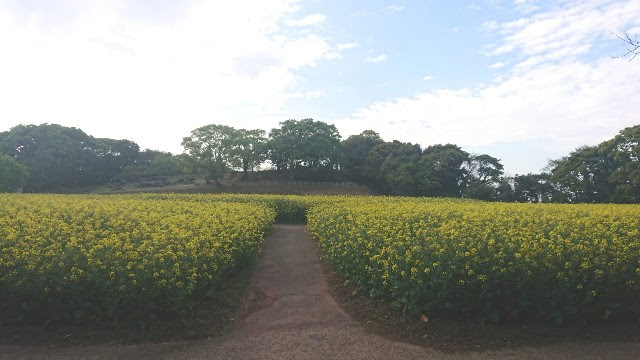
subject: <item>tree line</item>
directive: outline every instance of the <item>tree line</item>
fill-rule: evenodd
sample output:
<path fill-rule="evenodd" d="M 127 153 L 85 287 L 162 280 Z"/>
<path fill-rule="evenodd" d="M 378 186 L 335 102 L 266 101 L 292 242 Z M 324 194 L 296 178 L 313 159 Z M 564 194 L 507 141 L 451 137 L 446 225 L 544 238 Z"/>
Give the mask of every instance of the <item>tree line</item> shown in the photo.
<path fill-rule="evenodd" d="M 175 175 L 184 173 L 187 159 L 184 155 L 174 156 L 169 153 L 151 150 L 141 151 L 139 145 L 132 141 L 103 138 L 95 138 L 76 128 L 52 124 L 18 125 L 5 132 L 0 132 L 0 191 L 14 191 L 18 188 L 24 188 L 24 192 L 66 192 L 81 186 L 98 185 L 107 183 L 115 177 L 133 174 L 148 175 Z"/>
<path fill-rule="evenodd" d="M 506 176 L 500 160 L 488 154 L 470 154 L 454 144 L 438 144 L 425 147 L 396 140 L 386 142 L 372 129 L 342 140 L 336 126 L 311 119 L 285 121 L 268 133 L 259 129 L 237 129 L 229 126 L 213 124 L 195 129 L 181 141 L 185 152 L 178 155 L 152 150 L 141 150 L 134 141 L 95 138 L 78 129 L 52 124 L 17 126 L 0 134 L 0 191 L 10 191 L 22 186 L 26 192 L 64 192 L 79 186 L 103 184 L 117 178 L 204 173 L 209 181 L 216 183 L 228 171 L 240 171 L 246 179 L 250 172 L 270 167 L 280 176 L 289 180 L 350 181 L 366 185 L 380 193 L 389 195 L 462 197 L 496 201 L 593 203 L 598 202 L 640 203 L 640 125 L 624 129 L 615 137 L 598 145 L 581 147 L 562 158 L 551 161 L 544 172 Z"/>

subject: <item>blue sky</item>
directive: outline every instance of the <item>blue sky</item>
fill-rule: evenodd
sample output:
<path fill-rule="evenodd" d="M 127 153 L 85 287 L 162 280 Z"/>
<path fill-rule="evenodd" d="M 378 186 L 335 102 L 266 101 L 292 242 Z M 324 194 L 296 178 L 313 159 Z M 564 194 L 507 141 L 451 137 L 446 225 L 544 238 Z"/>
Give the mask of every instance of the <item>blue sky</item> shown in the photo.
<path fill-rule="evenodd" d="M 344 137 L 371 128 L 387 140 L 415 141 L 424 147 L 437 143 L 456 143 L 469 152 L 488 153 L 501 159 L 510 174 L 539 171 L 549 161 L 585 144 L 595 144 L 616 134 L 622 128 L 640 123 L 640 60 L 612 59 L 610 55 L 624 54 L 623 46 L 611 33 L 640 33 L 640 4 L 637 0 L 601 1 L 480 0 L 470 1 L 322 1 L 318 0 L 206 1 L 157 1 L 0 0 L 0 100 L 0 131 L 20 123 L 50 122 L 79 127 L 97 137 L 130 138 L 145 147 L 180 153 L 180 140 L 193 128 L 211 123 L 269 130 L 282 120 L 309 117 L 335 124 Z"/>

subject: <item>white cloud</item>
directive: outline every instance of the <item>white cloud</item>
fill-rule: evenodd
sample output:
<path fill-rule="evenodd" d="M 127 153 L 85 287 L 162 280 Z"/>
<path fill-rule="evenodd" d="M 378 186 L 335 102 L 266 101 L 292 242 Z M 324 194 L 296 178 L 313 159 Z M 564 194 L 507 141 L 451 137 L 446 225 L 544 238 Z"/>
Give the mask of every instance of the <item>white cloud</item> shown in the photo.
<path fill-rule="evenodd" d="M 460 28 L 458 27 L 455 27 L 451 28 L 451 31 L 455 33 L 459 32 L 460 30 Z"/>
<path fill-rule="evenodd" d="M 389 59 L 388 58 L 386 54 L 382 54 L 375 57 L 370 57 L 366 58 L 366 61 L 370 63 L 378 63 L 385 62 Z"/>
<path fill-rule="evenodd" d="M 378 102 L 357 111 L 348 118 L 335 121 L 344 135 L 358 133 L 365 129 L 376 129 L 388 140 L 395 139 L 420 143 L 425 146 L 436 143 L 456 143 L 463 146 L 480 146 L 503 142 L 515 142 L 546 140 L 563 152 L 567 152 L 580 145 L 598 142 L 614 135 L 621 129 L 638 123 L 637 104 L 640 104 L 640 74 L 632 63 L 605 59 L 595 64 L 570 63 L 559 65 L 552 65 L 509 77 L 502 82 L 476 89 L 447 90 L 443 89 L 421 93 L 414 97 Z M 506 165 L 508 170 L 521 169 L 521 164 L 511 163 Z M 538 167 L 544 166 L 546 160 L 544 156 L 538 159 Z"/>
<path fill-rule="evenodd" d="M 323 57 L 325 60 L 334 60 L 342 58 L 342 56 L 339 52 L 335 51 L 330 51 L 326 53 L 325 54 Z"/>
<path fill-rule="evenodd" d="M 283 55 L 283 60 L 284 64 L 293 69 L 303 66 L 315 66 L 316 62 L 327 56 L 332 57 L 330 50 L 330 45 L 318 35 L 308 35 L 306 37 L 294 40 L 290 40 L 283 44 L 282 43 Z"/>
<path fill-rule="evenodd" d="M 360 46 L 359 43 L 355 42 L 350 42 L 352 43 L 345 43 L 339 44 L 335 47 L 339 50 L 345 50 L 352 49 L 356 48 Z"/>
<path fill-rule="evenodd" d="M 507 64 L 504 62 L 497 62 L 489 66 L 492 69 L 498 69 L 502 68 Z"/>
<path fill-rule="evenodd" d="M 400 12 L 404 10 L 405 6 L 403 5 L 399 5 L 394 3 L 388 6 L 376 9 L 377 10 L 360 10 L 353 13 L 352 16 L 359 17 L 363 17 L 372 15 L 376 15 L 395 14 Z"/>
<path fill-rule="evenodd" d="M 327 96 L 325 92 L 321 90 L 315 90 L 313 91 L 302 92 L 300 91 L 294 92 L 287 95 L 288 98 L 300 99 L 314 99 Z"/>
<path fill-rule="evenodd" d="M 388 6 L 387 9 L 390 13 L 396 13 L 400 12 L 405 9 L 404 5 L 392 4 Z"/>
<path fill-rule="evenodd" d="M 181 2 L 179 11 L 170 8 L 163 14 L 157 14 L 159 7 L 131 11 L 129 1 L 91 2 L 59 2 L 36 6 L 20 1 L 0 3 L 0 97 L 0 132 L 16 124 L 51 122 L 80 127 L 90 134 L 100 137 L 129 138 L 139 142 L 142 147 L 179 151 L 180 139 L 195 127 L 214 122 L 243 127 L 269 128 L 285 117 L 284 108 L 298 82 L 297 70 L 331 58 L 335 50 L 324 37 L 310 32 L 280 31 L 281 24 L 299 8 L 295 0 L 266 0 L 258 2 L 241 0 L 223 4 L 215 1 Z M 304 93 L 305 98 L 312 98 L 319 93 Z"/>
<path fill-rule="evenodd" d="M 342 43 L 335 46 L 335 48 L 325 53 L 323 57 L 324 59 L 329 60 L 333 60 L 342 58 L 342 56 L 341 52 L 345 50 L 353 49 L 359 47 L 359 43 L 355 42 L 351 42 L 353 43 Z"/>
<path fill-rule="evenodd" d="M 428 81 L 433 79 L 434 78 L 430 75 L 426 75 L 428 76 L 424 76 L 423 79 L 423 80 Z"/>
<path fill-rule="evenodd" d="M 304 26 L 317 25 L 321 23 L 324 23 L 326 19 L 325 15 L 321 14 L 312 14 L 299 19 L 288 20 L 287 23 L 288 26 Z"/>
<path fill-rule="evenodd" d="M 493 20 L 489 21 L 485 21 L 482 25 L 482 29 L 485 30 L 496 30 L 499 26 L 498 22 Z"/>
<path fill-rule="evenodd" d="M 538 0 L 514 0 L 514 4 L 517 10 L 524 13 L 529 13 L 537 10 L 541 8 L 536 4 L 540 1 Z"/>
<path fill-rule="evenodd" d="M 517 51 L 526 56 L 543 55 L 550 59 L 565 59 L 569 56 L 574 56 L 586 53 L 590 50 L 592 42 L 613 31 L 623 29 L 631 24 L 638 24 L 640 11 L 640 2 L 636 0 L 616 1 L 607 1 L 590 0 L 586 1 L 569 2 L 563 6 L 550 11 L 537 14 L 531 17 L 504 23 L 499 25 L 499 30 L 504 36 L 503 41 L 490 50 L 490 54 L 497 55 L 511 53 Z"/>
<path fill-rule="evenodd" d="M 597 39 L 602 39 L 615 28 L 637 26 L 639 21 L 640 1 L 605 2 L 601 7 L 593 1 L 564 3 L 564 7 L 506 23 L 485 23 L 484 28 L 497 30 L 502 39 L 494 49 L 494 53 L 499 54 L 512 52 L 516 60 L 513 69 L 499 74 L 487 84 L 476 88 L 444 89 L 423 92 L 414 96 L 376 102 L 355 112 L 351 116 L 335 121 L 344 136 L 357 133 L 365 129 L 375 129 L 388 140 L 394 139 L 415 142 L 425 146 L 436 143 L 455 143 L 464 147 L 479 148 L 497 147 L 497 144 L 511 144 L 508 152 L 492 154 L 504 158 L 506 170 L 512 172 L 537 171 L 546 164 L 548 153 L 565 154 L 578 146 L 597 143 L 613 136 L 622 128 L 638 124 L 640 97 L 640 74 L 635 63 L 610 58 L 608 54 L 586 60 L 575 55 L 589 53 Z M 545 144 L 543 151 L 534 156 L 524 153 L 520 157 L 511 155 L 519 151 L 519 144 Z M 498 61 L 490 67 L 503 69 L 504 63 Z M 529 157 L 529 163 L 524 164 L 517 159 Z"/>

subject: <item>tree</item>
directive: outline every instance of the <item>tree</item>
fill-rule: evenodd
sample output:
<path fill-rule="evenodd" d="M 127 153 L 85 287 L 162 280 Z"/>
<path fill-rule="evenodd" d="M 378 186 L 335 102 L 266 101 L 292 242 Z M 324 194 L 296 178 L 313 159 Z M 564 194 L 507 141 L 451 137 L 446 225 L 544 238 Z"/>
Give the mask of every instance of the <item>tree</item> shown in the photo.
<path fill-rule="evenodd" d="M 299 178 L 328 179 L 335 176 L 335 171 L 339 169 L 339 164 L 341 159 L 340 136 L 335 126 L 308 118 L 300 120 L 287 120 L 280 123 L 280 128 L 272 129 L 269 134 L 268 151 L 268 159 L 281 171 L 287 171 L 291 178 Z"/>
<path fill-rule="evenodd" d="M 375 180 L 378 169 L 373 169 L 368 161 L 368 157 L 373 148 L 384 143 L 379 134 L 371 130 L 366 130 L 358 135 L 353 135 L 344 140 L 341 144 L 343 156 L 341 166 L 342 171 L 347 179 L 364 184 L 372 184 Z"/>
<path fill-rule="evenodd" d="M 501 177 L 496 187 L 494 200 L 501 202 L 514 202 L 514 192 L 512 183 L 513 183 L 512 179 L 507 177 Z"/>
<path fill-rule="evenodd" d="M 27 173 L 24 167 L 9 156 L 0 154 L 0 192 L 14 192 L 23 187 L 27 178 Z"/>
<path fill-rule="evenodd" d="M 623 203 L 640 203 L 640 125 L 623 129 L 619 134 L 612 139 L 604 142 L 598 145 L 598 151 L 610 164 L 609 168 L 610 172 L 608 179 L 611 189 L 610 197 L 609 201 Z"/>
<path fill-rule="evenodd" d="M 501 177 L 503 174 L 503 166 L 498 159 L 483 153 L 482 155 L 473 155 L 463 164 L 464 170 L 464 178 L 463 191 L 465 196 L 470 198 L 486 200 L 494 200 L 498 197 L 496 191 L 500 183 Z"/>
<path fill-rule="evenodd" d="M 424 150 L 418 165 L 418 177 L 421 188 L 421 193 L 427 196 L 436 196 L 457 197 L 461 196 L 466 174 L 463 165 L 470 160 L 469 154 L 456 145 L 450 144 L 444 145 L 434 145 L 430 146 Z"/>
<path fill-rule="evenodd" d="M 548 167 L 551 184 L 554 188 L 554 201 L 581 202 L 597 203 L 604 202 L 633 203 L 640 202 L 640 138 L 640 124 L 622 130 L 617 136 L 596 146 L 585 146 L 577 149 L 561 159 L 551 161 Z"/>
<path fill-rule="evenodd" d="M 139 146 L 135 142 L 128 140 L 118 140 L 107 138 L 94 138 L 93 152 L 96 158 L 91 164 L 90 173 L 96 183 L 101 183 L 109 180 L 113 177 L 120 173 L 128 166 L 135 164 L 138 159 L 139 153 Z"/>
<path fill-rule="evenodd" d="M 175 156 L 170 153 L 148 150 L 140 153 L 138 161 L 134 164 L 125 167 L 121 173 L 127 177 L 162 176 L 182 175 L 187 173 L 190 171 L 188 162 L 191 159 L 183 154 Z"/>
<path fill-rule="evenodd" d="M 503 174 L 503 165 L 501 164 L 499 159 L 486 154 L 479 155 L 471 155 L 464 165 L 466 173 L 466 180 L 469 182 L 488 183 L 495 184 Z"/>
<path fill-rule="evenodd" d="M 387 159 L 392 156 L 393 152 L 403 144 L 395 139 L 393 142 L 387 142 L 379 144 L 373 147 L 369 152 L 366 159 L 366 167 L 370 172 L 367 176 L 374 179 L 373 185 L 379 192 L 388 193 L 389 191 L 388 185 L 382 176 L 380 176 L 380 169 Z"/>
<path fill-rule="evenodd" d="M 392 195 L 407 196 L 413 196 L 420 195 L 420 189 L 417 177 L 418 164 L 420 160 L 422 150 L 418 144 L 402 143 L 395 141 L 385 148 L 378 148 L 379 151 L 388 151 L 386 157 L 380 166 L 376 180 L 379 188 Z"/>
<path fill-rule="evenodd" d="M 24 189 L 28 192 L 55 191 L 63 191 L 70 187 L 91 184 L 95 179 L 90 172 L 95 158 L 94 148 L 95 140 L 80 129 L 65 127 L 54 124 L 44 124 L 40 125 L 18 125 L 6 132 L 0 133 L 0 153 L 4 153 L 25 166 L 28 176 Z"/>
<path fill-rule="evenodd" d="M 266 145 L 267 141 L 264 130 L 256 129 L 251 130 L 243 129 L 238 129 L 233 134 L 231 154 L 234 159 L 233 162 L 242 169 L 244 179 L 248 178 L 248 171 L 252 170 L 266 159 Z"/>
<path fill-rule="evenodd" d="M 613 33 L 618 39 L 622 41 L 626 48 L 626 53 L 622 55 L 618 56 L 611 56 L 614 58 L 624 58 L 629 57 L 629 61 L 632 61 L 640 52 L 640 43 L 639 34 L 634 35 L 636 36 L 631 36 L 628 32 L 624 32 L 623 35 L 620 35 Z"/>
<path fill-rule="evenodd" d="M 95 185 L 105 183 L 123 171 L 126 167 L 134 164 L 139 161 L 139 147 L 135 142 L 128 140 L 117 140 L 106 138 L 95 138 L 85 133 L 80 129 L 53 124 L 44 124 L 40 125 L 20 125 L 0 134 L 0 152 L 8 155 L 25 166 L 28 175 L 24 188 L 26 192 L 50 192 L 65 191 L 70 188 L 85 185 Z"/>
<path fill-rule="evenodd" d="M 550 162 L 551 174 L 551 180 L 564 195 L 568 202 L 589 203 L 607 202 L 611 193 L 611 186 L 608 179 L 612 171 L 610 162 L 599 153 L 598 147 L 592 146 L 584 146 L 574 151 L 567 156 L 557 160 Z"/>
<path fill-rule="evenodd" d="M 561 199 L 555 194 L 555 190 L 550 182 L 550 178 L 548 174 L 532 174 L 531 173 L 524 175 L 516 175 L 513 179 L 513 201 L 529 203 L 546 202 L 550 202 Z"/>
<path fill-rule="evenodd" d="M 235 129 L 229 126 L 212 124 L 192 130 L 190 136 L 183 138 L 182 145 L 189 156 L 193 158 L 200 168 L 206 172 L 207 181 L 212 181 L 218 184 L 218 179 L 223 176 L 228 169 L 233 166 L 233 149 L 235 138 Z"/>

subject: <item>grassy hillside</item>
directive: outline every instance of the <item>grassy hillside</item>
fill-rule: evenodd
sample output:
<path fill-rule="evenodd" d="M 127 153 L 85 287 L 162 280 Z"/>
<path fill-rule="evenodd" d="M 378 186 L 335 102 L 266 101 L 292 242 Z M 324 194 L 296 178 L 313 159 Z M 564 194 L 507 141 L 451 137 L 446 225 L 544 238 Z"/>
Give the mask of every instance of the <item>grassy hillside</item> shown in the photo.
<path fill-rule="evenodd" d="M 375 193 L 366 186 L 352 183 L 340 182 L 320 182 L 253 179 L 249 181 L 242 180 L 239 174 L 228 174 L 221 180 L 219 185 L 207 184 L 204 175 L 196 174 L 194 175 L 168 176 L 152 177 L 136 181 L 120 182 L 115 184 L 75 188 L 72 193 L 120 194 L 125 193 L 150 192 L 204 193 L 244 193 L 267 194 L 300 195 L 369 195 Z"/>

